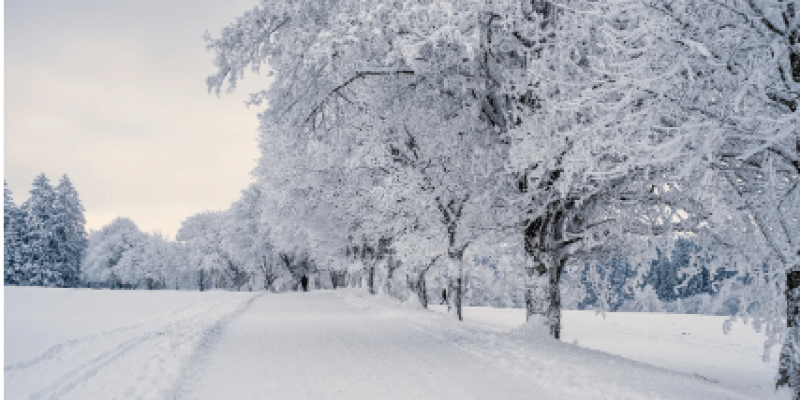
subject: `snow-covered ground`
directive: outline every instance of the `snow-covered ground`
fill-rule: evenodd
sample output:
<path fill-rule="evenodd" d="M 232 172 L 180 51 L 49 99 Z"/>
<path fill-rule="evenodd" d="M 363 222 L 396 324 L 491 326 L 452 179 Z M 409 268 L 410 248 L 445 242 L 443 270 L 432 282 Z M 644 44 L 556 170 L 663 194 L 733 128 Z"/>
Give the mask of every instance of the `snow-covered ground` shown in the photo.
<path fill-rule="evenodd" d="M 42 398 L 197 398 L 406 399 L 411 398 L 596 399 L 711 399 L 770 398 L 774 364 L 761 363 L 759 336 L 737 326 L 731 336 L 722 336 L 719 317 L 631 314 L 610 314 L 605 321 L 591 313 L 566 312 L 563 343 L 517 328 L 525 319 L 520 310 L 467 309 L 465 323 L 383 297 L 372 297 L 359 290 L 347 290 L 278 294 L 214 292 L 104 291 L 5 287 L 5 398 Z M 611 355 L 582 347 L 594 348 L 626 357 Z"/>
<path fill-rule="evenodd" d="M 224 323 L 243 309 L 258 294 L 225 292 L 119 291 L 5 287 L 4 394 L 7 399 L 41 399 L 48 398 L 99 399 L 127 398 L 158 399 L 173 397 L 178 382 L 195 355 Z"/>
<path fill-rule="evenodd" d="M 768 362 L 763 362 L 765 336 L 740 320 L 733 323 L 730 333 L 724 334 L 722 326 L 729 317 L 654 313 L 633 313 L 619 312 L 600 315 L 593 311 L 565 310 L 562 317 L 562 341 L 691 375 L 730 387 L 758 398 L 770 398 L 774 387 L 774 379 L 778 366 L 778 347 L 773 347 Z M 521 309 L 499 309 L 487 307 L 465 307 L 464 312 L 465 321 L 502 332 L 509 331 L 525 323 L 525 312 Z M 441 313 L 446 313 L 446 306 L 434 305 L 430 308 Z"/>

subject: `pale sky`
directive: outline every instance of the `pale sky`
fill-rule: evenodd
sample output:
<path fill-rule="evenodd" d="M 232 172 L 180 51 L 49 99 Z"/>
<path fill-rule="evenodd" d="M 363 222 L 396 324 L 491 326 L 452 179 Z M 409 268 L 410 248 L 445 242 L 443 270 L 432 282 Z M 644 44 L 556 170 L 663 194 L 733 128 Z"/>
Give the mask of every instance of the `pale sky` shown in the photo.
<path fill-rule="evenodd" d="M 208 94 L 204 78 L 213 72 L 212 54 L 206 52 L 202 34 L 207 30 L 216 37 L 224 26 L 259 2 L 255 0 L 147 0 L 125 1 L 95 0 L 5 0 L 4 176 L 18 205 L 27 199 L 33 177 L 44 172 L 55 186 L 63 173 L 71 178 L 86 209 L 87 229 L 98 229 L 118 216 L 130 217 L 143 231 L 159 231 L 173 237 L 183 219 L 200 211 L 225 209 L 252 180 L 250 173 L 259 154 L 256 144 L 257 109 L 243 105 L 249 92 L 266 88 L 269 79 L 251 74 L 235 93 L 218 97 Z"/>

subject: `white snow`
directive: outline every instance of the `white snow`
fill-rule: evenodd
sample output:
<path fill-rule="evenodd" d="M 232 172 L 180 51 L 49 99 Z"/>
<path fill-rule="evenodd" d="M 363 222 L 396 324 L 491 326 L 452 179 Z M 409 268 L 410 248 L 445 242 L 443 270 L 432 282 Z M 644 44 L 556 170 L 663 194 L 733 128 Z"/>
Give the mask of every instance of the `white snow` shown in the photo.
<path fill-rule="evenodd" d="M 241 309 L 253 297 L 254 293 L 87 290 L 17 287 L 5 287 L 4 300 L 5 324 L 5 399 L 67 398 L 78 399 L 100 399 L 125 398 L 158 399 L 170 397 L 188 362 L 214 328 Z"/>
<path fill-rule="evenodd" d="M 278 294 L 217 292 L 107 291 L 5 287 L 5 398 L 167 398 L 238 399 L 261 398 L 306 399 L 407 399 L 411 398 L 516 399 L 694 399 L 770 398 L 773 366 L 750 358 L 760 350 L 759 336 L 737 326 L 729 337 L 721 334 L 721 319 L 714 317 L 635 314 L 609 314 L 605 321 L 592 313 L 565 312 L 564 343 L 530 333 L 517 327 L 525 320 L 521 310 L 466 308 L 464 324 L 413 303 L 402 304 L 384 296 L 373 297 L 358 289 Z M 611 355 L 582 347 L 594 348 L 624 356 Z"/>
<path fill-rule="evenodd" d="M 564 310 L 562 317 L 562 341 L 676 371 L 691 375 L 732 388 L 758 398 L 769 398 L 773 393 L 779 348 L 773 348 L 768 362 L 763 362 L 765 335 L 739 320 L 734 323 L 731 331 L 727 335 L 723 331 L 723 324 L 729 317 L 657 313 L 637 313 L 617 312 L 600 315 L 593 311 Z M 525 313 L 524 309 L 480 307 L 465 307 L 463 312 L 465 321 L 501 332 L 515 329 L 525 324 Z M 446 314 L 446 306 L 432 304 L 431 309 Z"/>

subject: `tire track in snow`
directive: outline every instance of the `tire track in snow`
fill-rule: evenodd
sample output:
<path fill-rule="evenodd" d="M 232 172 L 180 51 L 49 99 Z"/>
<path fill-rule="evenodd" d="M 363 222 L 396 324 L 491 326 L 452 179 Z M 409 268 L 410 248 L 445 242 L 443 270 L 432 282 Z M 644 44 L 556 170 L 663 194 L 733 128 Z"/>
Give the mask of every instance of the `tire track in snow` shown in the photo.
<path fill-rule="evenodd" d="M 225 327 L 234 319 L 247 310 L 252 304 L 256 300 L 264 296 L 268 292 L 263 292 L 248 300 L 232 313 L 222 318 L 206 330 L 203 335 L 191 356 L 186 360 L 172 389 L 170 398 L 179 399 L 187 394 L 195 378 L 204 370 L 210 352 L 215 346 L 219 340 Z"/>
<path fill-rule="evenodd" d="M 79 384 L 84 382 L 93 377 L 101 370 L 113 362 L 126 353 L 145 341 L 150 339 L 152 335 L 146 334 L 130 340 L 125 341 L 116 347 L 111 351 L 106 352 L 62 376 L 59 380 L 30 396 L 30 400 L 43 399 L 60 398 L 74 390 Z"/>
<path fill-rule="evenodd" d="M 56 344 L 41 354 L 29 360 L 7 365 L 4 368 L 5 373 L 23 370 L 33 367 L 43 362 L 49 361 L 57 358 L 63 353 L 70 351 L 75 348 L 84 344 L 110 336 L 118 333 L 122 333 L 147 325 L 143 323 L 111 330 L 100 333 L 71 340 Z"/>
<path fill-rule="evenodd" d="M 33 392 L 24 397 L 32 399 L 73 398 L 165 398 L 172 384 L 184 367 L 183 362 L 190 357 L 203 337 L 219 323 L 242 309 L 242 303 L 246 304 L 257 296 L 244 297 L 240 295 L 219 294 L 182 308 L 152 322 L 118 329 L 59 344 L 34 359 L 6 367 L 5 376 L 6 385 L 31 385 Z M 58 377 L 53 381 L 41 382 L 49 377 Z"/>
<path fill-rule="evenodd" d="M 50 347 L 39 355 L 27 360 L 3 366 L 5 372 L 24 370 L 35 366 L 43 362 L 49 361 L 60 357 L 64 357 L 63 353 L 72 352 L 77 353 L 82 351 L 75 349 L 76 347 L 90 345 L 94 342 L 119 334 L 139 328 L 161 323 L 165 321 L 173 319 L 175 316 L 197 307 L 195 303 L 171 311 L 168 315 L 151 322 L 141 323 L 114 329 L 58 343 Z M 210 301 L 215 299 L 221 295 L 218 295 L 203 301 Z"/>
<path fill-rule="evenodd" d="M 104 352 L 64 374 L 55 382 L 33 394 L 30 399 L 59 398 L 68 394 L 79 385 L 86 382 L 112 363 L 130 351 L 142 344 L 174 332 L 182 325 L 191 324 L 194 320 L 201 318 L 203 314 L 211 311 L 215 308 L 216 298 L 204 300 L 202 304 L 211 303 L 211 309 L 206 309 L 197 305 L 185 307 L 183 311 L 199 311 L 182 317 L 180 312 L 176 313 L 181 319 L 164 324 L 161 319 L 149 324 L 142 324 L 149 330 L 130 339 L 124 340 L 109 350 Z"/>

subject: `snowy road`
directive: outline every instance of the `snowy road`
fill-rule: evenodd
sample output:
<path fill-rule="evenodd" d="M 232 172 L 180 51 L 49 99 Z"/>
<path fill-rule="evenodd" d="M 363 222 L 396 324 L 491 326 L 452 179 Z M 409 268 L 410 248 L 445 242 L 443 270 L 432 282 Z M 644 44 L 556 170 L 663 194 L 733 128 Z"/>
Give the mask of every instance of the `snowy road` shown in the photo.
<path fill-rule="evenodd" d="M 449 398 L 470 399 L 643 399 L 669 398 L 725 399 L 748 398 L 695 378 L 551 340 L 531 340 L 523 335 L 499 334 L 472 326 L 460 326 L 440 315 L 398 307 L 388 300 L 372 299 L 360 292 L 323 292 L 266 295 L 254 301 L 248 309 L 228 325 L 213 348 L 187 377 L 179 397 L 190 399 L 247 399 L 270 398 L 293 399 L 431 399 Z"/>
<path fill-rule="evenodd" d="M 79 290 L 5 287 L 5 399 L 441 399 L 732 399 L 765 398 L 741 393 L 734 386 L 705 381 L 691 373 L 679 373 L 554 340 L 522 330 L 501 331 L 470 322 L 455 322 L 447 316 L 358 290 L 345 290 L 279 294 L 263 293 Z M 582 331 L 581 340 L 594 334 Z"/>
<path fill-rule="evenodd" d="M 379 318 L 344 302 L 331 292 L 306 293 L 266 296 L 253 303 L 248 312 L 232 322 L 208 359 L 206 368 L 189 386 L 193 388 L 184 398 L 211 399 L 246 399 L 269 398 L 294 399 L 412 399 L 435 398 L 485 399 L 517 399 L 530 398 L 529 387 L 524 380 L 494 369 L 488 369 L 475 357 L 441 340 L 407 328 L 402 323 L 386 318 Z"/>

